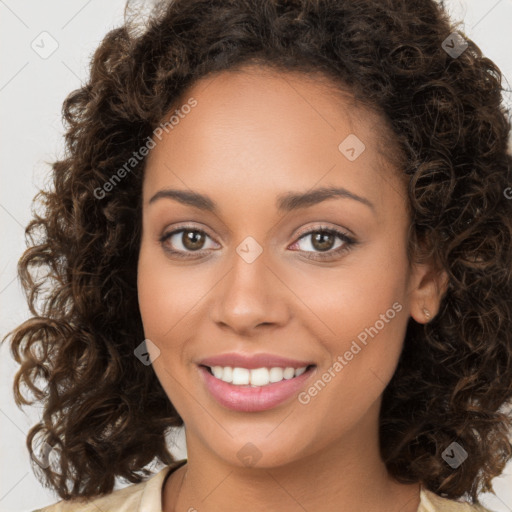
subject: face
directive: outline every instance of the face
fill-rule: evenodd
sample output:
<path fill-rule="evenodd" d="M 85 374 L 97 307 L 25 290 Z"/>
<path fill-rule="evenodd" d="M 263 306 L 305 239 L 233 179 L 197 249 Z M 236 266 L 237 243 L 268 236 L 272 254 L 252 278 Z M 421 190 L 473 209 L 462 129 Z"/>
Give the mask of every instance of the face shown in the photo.
<path fill-rule="evenodd" d="M 143 187 L 143 229 L 138 268 L 138 293 L 143 325 L 155 371 L 164 389 L 185 422 L 189 455 L 200 452 L 241 467 L 245 455 L 258 457 L 262 466 L 277 466 L 342 445 L 344 439 L 376 433 L 379 400 L 397 365 L 409 316 L 418 309 L 419 268 L 409 265 L 406 252 L 408 221 L 405 187 L 398 173 L 384 158 L 377 136 L 384 129 L 380 119 L 317 82 L 296 74 L 246 71 L 225 73 L 198 82 L 187 91 L 182 104 L 196 102 L 160 140 L 148 156 Z M 237 367 L 235 385 L 214 376 L 203 366 Z M 338 189 L 338 195 L 317 195 L 293 200 L 290 195 L 310 194 L 320 189 Z M 251 368 L 303 368 L 307 371 L 273 370 L 250 372 Z M 216 368 L 217 375 L 229 380 L 230 370 Z M 237 359 L 221 358 L 227 354 L 241 357 Z M 247 378 L 258 386 L 243 385 Z"/>

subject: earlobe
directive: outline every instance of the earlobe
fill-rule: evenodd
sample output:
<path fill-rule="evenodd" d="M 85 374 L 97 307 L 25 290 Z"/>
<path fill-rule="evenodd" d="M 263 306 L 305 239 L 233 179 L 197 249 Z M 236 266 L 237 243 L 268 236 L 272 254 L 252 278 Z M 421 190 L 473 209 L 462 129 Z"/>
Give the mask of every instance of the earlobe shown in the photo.
<path fill-rule="evenodd" d="M 445 270 L 437 271 L 429 264 L 415 266 L 415 275 L 413 279 L 414 287 L 411 292 L 410 314 L 416 322 L 424 324 L 427 323 L 436 316 L 442 299 L 448 287 L 448 275 Z"/>

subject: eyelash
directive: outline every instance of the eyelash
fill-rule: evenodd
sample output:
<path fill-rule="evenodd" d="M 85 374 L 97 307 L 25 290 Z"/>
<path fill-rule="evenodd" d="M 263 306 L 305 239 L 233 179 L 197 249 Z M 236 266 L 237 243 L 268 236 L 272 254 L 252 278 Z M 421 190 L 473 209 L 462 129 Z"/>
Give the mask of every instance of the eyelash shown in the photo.
<path fill-rule="evenodd" d="M 333 235 L 342 240 L 344 244 L 335 250 L 330 249 L 324 252 L 314 252 L 314 256 L 309 255 L 304 257 L 313 260 L 324 260 L 333 259 L 333 257 L 340 256 L 349 250 L 358 243 L 354 239 L 343 232 L 331 227 L 320 226 L 300 234 L 297 239 L 292 245 L 293 245 L 306 236 L 318 233 L 325 233 Z M 159 241 L 166 252 L 181 259 L 197 259 L 196 254 L 200 254 L 202 250 L 183 253 L 182 251 L 178 251 L 165 247 L 164 243 L 175 234 L 190 231 L 211 237 L 203 230 L 193 226 L 188 226 L 184 225 L 170 232 L 163 234 L 159 239 Z M 310 251 L 302 251 L 310 254 Z"/>

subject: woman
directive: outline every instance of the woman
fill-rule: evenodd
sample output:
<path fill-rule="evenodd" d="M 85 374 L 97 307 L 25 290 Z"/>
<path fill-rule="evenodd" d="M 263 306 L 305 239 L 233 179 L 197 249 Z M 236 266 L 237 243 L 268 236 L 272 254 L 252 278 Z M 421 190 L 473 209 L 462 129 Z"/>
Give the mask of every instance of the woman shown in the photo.
<path fill-rule="evenodd" d="M 433 1 L 369 0 L 239 1 L 179 0 L 159 3 L 144 30 L 133 21 L 108 33 L 93 57 L 89 83 L 66 98 L 64 110 L 68 156 L 53 165 L 53 189 L 42 193 L 44 209 L 27 228 L 33 240 L 20 261 L 20 274 L 34 317 L 11 333 L 12 350 L 21 367 L 14 382 L 17 404 L 32 403 L 20 391 L 27 384 L 44 407 L 43 420 L 30 431 L 27 442 L 31 452 L 40 446 L 38 472 L 63 500 L 42 510 L 151 510 L 176 511 L 287 510 L 443 511 L 484 510 L 477 499 L 511 458 L 511 415 L 505 406 L 512 397 L 512 205 L 507 193 L 512 181 L 512 157 L 506 152 L 510 124 L 501 105 L 501 72 L 472 42 L 455 32 L 443 8 Z M 165 443 L 169 428 L 184 425 L 188 459 L 174 461 Z M 161 461 L 166 465 L 149 479 L 148 464 Z M 113 491 L 116 476 L 134 485 Z M 36 267 L 47 269 L 46 279 L 35 278 Z M 40 286 L 50 284 L 46 297 Z"/>

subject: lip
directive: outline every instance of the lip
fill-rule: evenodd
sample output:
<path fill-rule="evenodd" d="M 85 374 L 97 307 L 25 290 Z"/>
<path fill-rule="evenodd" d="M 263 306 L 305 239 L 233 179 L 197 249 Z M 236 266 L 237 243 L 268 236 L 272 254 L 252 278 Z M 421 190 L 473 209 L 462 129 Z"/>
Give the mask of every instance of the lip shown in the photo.
<path fill-rule="evenodd" d="M 295 395 L 304 387 L 306 382 L 316 371 L 316 366 L 312 366 L 299 376 L 294 378 L 262 386 L 254 387 L 227 383 L 213 376 L 205 366 L 199 366 L 199 372 L 204 383 L 210 395 L 221 405 L 229 409 L 242 412 L 257 412 L 271 409 L 285 402 Z"/>
<path fill-rule="evenodd" d="M 264 367 L 270 368 L 275 367 L 291 367 L 295 369 L 316 364 L 311 361 L 301 361 L 267 353 L 263 353 L 248 355 L 240 353 L 227 353 L 206 358 L 198 362 L 199 365 L 208 366 L 221 366 L 240 367 L 250 369 L 254 369 Z"/>

